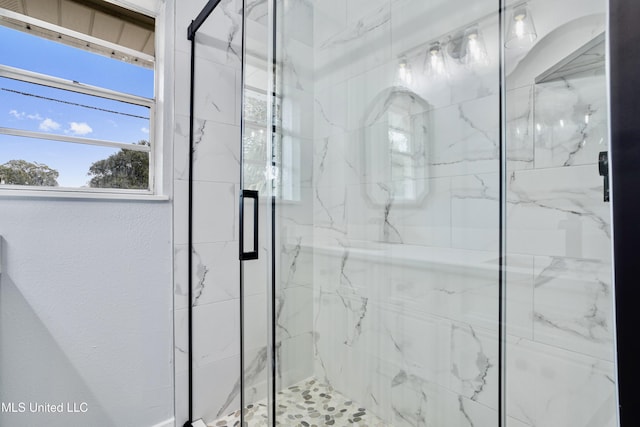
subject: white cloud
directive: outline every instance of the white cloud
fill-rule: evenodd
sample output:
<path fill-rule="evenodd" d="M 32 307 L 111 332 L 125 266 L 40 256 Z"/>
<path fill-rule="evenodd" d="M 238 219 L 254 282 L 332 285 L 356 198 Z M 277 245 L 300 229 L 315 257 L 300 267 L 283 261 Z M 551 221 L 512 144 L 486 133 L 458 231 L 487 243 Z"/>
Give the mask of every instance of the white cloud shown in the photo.
<path fill-rule="evenodd" d="M 93 130 L 87 123 L 83 122 L 80 123 L 76 122 L 70 122 L 69 125 L 70 126 L 67 132 L 69 132 L 75 135 L 79 135 L 81 136 L 86 135 L 92 132 L 93 132 Z"/>
<path fill-rule="evenodd" d="M 147 134 L 149 133 L 149 129 L 145 127 L 142 127 L 141 130 L 143 133 Z"/>
<path fill-rule="evenodd" d="M 18 112 L 17 110 L 13 109 L 9 111 L 9 114 L 16 118 L 17 119 L 22 119 L 25 117 L 25 113 L 23 112 Z"/>
<path fill-rule="evenodd" d="M 57 130 L 60 128 L 60 124 L 56 122 L 49 118 L 47 118 L 39 124 L 39 129 L 45 131 Z"/>
<path fill-rule="evenodd" d="M 34 120 L 43 120 L 43 119 L 40 115 L 36 113 L 37 114 L 33 114 L 27 115 L 27 118 Z"/>

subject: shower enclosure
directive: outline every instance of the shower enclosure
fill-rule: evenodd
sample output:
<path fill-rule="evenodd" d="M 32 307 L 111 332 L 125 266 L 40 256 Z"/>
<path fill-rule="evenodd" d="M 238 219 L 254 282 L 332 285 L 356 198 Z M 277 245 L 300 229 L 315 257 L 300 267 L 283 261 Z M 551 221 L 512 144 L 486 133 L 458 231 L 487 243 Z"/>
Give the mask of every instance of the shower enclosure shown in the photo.
<path fill-rule="evenodd" d="M 240 420 L 248 425 L 595 427 L 618 427 L 617 417 L 610 214 L 606 163 L 609 139 L 605 37 L 608 4 L 602 0 L 531 0 L 526 2 L 487 0 L 323 0 L 253 1 L 221 2 L 242 13 L 243 45 L 232 50 L 241 57 L 242 125 L 241 178 L 234 188 L 240 196 L 239 251 L 241 362 L 242 379 L 234 387 L 240 397 L 225 414 L 196 411 L 210 425 L 231 425 Z M 210 77 L 197 64 L 205 53 L 195 57 L 194 109 L 212 108 L 197 90 Z M 204 32 L 194 44 L 213 41 Z"/>

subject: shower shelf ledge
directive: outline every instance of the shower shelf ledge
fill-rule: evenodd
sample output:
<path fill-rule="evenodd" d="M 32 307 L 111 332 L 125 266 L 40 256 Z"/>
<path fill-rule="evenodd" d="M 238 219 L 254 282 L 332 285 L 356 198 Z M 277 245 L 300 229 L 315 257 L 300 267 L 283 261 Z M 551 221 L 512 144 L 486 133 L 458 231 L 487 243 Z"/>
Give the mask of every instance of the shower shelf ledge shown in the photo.
<path fill-rule="evenodd" d="M 350 259 L 369 261 L 384 264 L 416 268 L 427 268 L 458 273 L 469 273 L 480 274 L 487 277 L 497 277 L 499 262 L 497 251 L 479 251 L 460 249 L 428 247 L 416 245 L 370 242 L 352 242 L 353 246 L 339 246 L 327 244 L 301 245 L 301 249 L 314 254 L 341 257 L 348 251 Z M 507 265 L 507 270 L 511 273 L 530 273 L 530 266 L 520 265 L 515 260 L 512 265 Z"/>

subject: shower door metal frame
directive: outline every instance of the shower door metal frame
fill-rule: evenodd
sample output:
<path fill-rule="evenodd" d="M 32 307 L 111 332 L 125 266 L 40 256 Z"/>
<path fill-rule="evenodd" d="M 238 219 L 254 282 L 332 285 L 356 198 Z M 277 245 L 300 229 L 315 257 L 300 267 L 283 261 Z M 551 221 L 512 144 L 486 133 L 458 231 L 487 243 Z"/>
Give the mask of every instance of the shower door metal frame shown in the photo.
<path fill-rule="evenodd" d="M 193 163 L 195 108 L 195 68 L 196 46 L 196 33 L 211 15 L 222 0 L 209 0 L 195 19 L 191 21 L 187 31 L 187 39 L 191 42 L 190 63 L 190 107 L 189 140 L 188 185 L 188 294 L 189 307 L 187 323 L 188 323 L 188 419 L 182 427 L 192 427 L 194 421 L 193 412 L 193 305 L 193 250 Z M 244 409 L 244 354 L 243 323 L 244 315 L 243 292 L 243 274 L 242 261 L 252 259 L 257 259 L 257 233 L 254 242 L 255 254 L 243 254 L 243 244 L 239 241 L 240 279 L 240 357 L 240 406 Z M 242 94 L 241 109 L 244 104 L 244 68 L 245 46 L 245 0 L 242 0 L 242 30 L 241 41 L 242 45 L 241 74 L 241 85 Z M 241 147 L 240 154 L 240 182 L 239 213 L 243 210 L 245 193 L 251 193 L 243 190 L 243 160 L 242 137 L 238 143 Z M 243 132 L 243 114 L 240 114 L 240 126 Z M 255 215 L 257 216 L 258 203 L 256 194 Z M 244 421 L 244 411 L 241 411 L 241 426 Z M 254 234 L 258 230 L 254 228 Z M 244 224 L 240 223 L 241 229 Z"/>
<path fill-rule="evenodd" d="M 640 2 L 623 0 L 609 0 L 608 50 L 609 66 L 608 73 L 610 89 L 610 174 L 613 235 L 613 257 L 614 275 L 616 359 L 619 419 L 621 427 L 629 427 L 637 425 L 638 384 L 640 384 L 640 343 L 637 329 L 640 322 L 638 275 L 638 259 L 640 239 L 640 168 L 640 88 L 640 29 L 637 24 L 640 13 Z"/>

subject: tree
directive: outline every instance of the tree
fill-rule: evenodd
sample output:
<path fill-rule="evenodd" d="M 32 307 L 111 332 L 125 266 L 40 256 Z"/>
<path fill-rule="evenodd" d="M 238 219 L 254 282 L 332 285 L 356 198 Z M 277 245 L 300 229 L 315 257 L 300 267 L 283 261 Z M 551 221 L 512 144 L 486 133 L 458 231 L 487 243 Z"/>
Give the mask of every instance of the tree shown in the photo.
<path fill-rule="evenodd" d="M 58 186 L 57 179 L 59 175 L 58 171 L 44 164 L 22 160 L 12 160 L 0 165 L 0 183 L 7 185 L 51 186 Z"/>
<path fill-rule="evenodd" d="M 87 175 L 92 177 L 89 183 L 90 187 L 101 188 L 145 189 L 149 189 L 149 153 L 140 151 L 121 149 L 121 150 L 105 159 L 94 162 L 91 166 Z M 149 145 L 148 141 L 140 140 L 137 145 Z"/>

